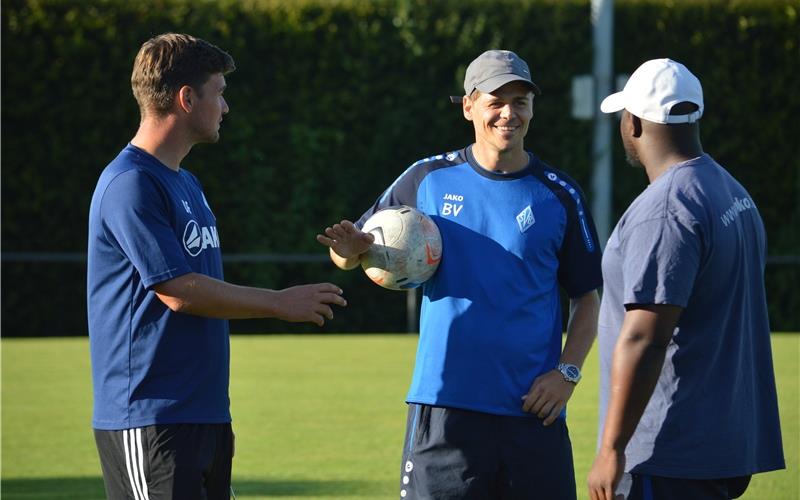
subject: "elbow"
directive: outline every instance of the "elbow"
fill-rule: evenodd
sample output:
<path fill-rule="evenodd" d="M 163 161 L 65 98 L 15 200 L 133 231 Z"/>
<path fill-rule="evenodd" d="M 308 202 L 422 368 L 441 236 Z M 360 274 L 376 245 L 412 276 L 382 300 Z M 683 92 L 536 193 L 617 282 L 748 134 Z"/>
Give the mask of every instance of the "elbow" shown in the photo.
<path fill-rule="evenodd" d="M 193 301 L 189 299 L 196 296 L 195 290 L 198 286 L 198 282 L 197 275 L 190 273 L 153 286 L 153 291 L 162 303 L 173 312 L 188 313 L 193 306 Z"/>
<path fill-rule="evenodd" d="M 161 295 L 163 294 L 156 294 L 162 303 L 169 309 L 174 312 L 181 313 L 187 313 L 190 306 L 189 302 L 180 298 L 171 296 Z"/>
<path fill-rule="evenodd" d="M 652 336 L 642 332 L 631 332 L 621 338 L 621 343 L 629 349 L 633 349 L 656 356 L 660 355 L 666 352 L 669 342 L 661 342 Z"/>

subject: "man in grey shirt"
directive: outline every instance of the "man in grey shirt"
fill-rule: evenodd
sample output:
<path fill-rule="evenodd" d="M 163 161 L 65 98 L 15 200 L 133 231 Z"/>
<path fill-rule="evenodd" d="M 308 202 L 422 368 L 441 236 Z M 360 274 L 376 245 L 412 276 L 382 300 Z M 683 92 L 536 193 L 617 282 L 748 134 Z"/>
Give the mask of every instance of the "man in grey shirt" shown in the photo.
<path fill-rule="evenodd" d="M 591 499 L 612 499 L 621 494 L 628 499 L 726 499 L 741 496 L 754 473 L 784 468 L 763 274 L 766 254 L 765 229 L 755 203 L 740 183 L 701 149 L 698 122 L 704 109 L 701 83 L 685 66 L 666 58 L 646 62 L 633 73 L 623 90 L 604 99 L 600 109 L 607 113 L 622 111 L 620 131 L 629 163 L 645 169 L 650 183 L 625 212 L 608 241 L 602 262 L 604 286 L 599 322 L 599 341 L 601 361 L 601 430 L 597 457 L 588 478 Z"/>

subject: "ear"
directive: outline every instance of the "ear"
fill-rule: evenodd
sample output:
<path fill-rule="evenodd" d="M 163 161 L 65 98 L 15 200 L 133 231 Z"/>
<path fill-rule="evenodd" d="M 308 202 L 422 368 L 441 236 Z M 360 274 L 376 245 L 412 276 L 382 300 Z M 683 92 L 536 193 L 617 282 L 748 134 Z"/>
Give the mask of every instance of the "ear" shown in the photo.
<path fill-rule="evenodd" d="M 178 92 L 176 101 L 180 109 L 187 113 L 191 112 L 195 103 L 197 96 L 196 92 L 189 85 L 185 85 L 180 88 Z"/>
<path fill-rule="evenodd" d="M 629 137 L 640 138 L 642 134 L 642 124 L 641 119 L 626 110 L 623 109 L 620 124 L 620 129 L 622 134 Z"/>
<path fill-rule="evenodd" d="M 630 114 L 632 122 L 633 129 L 633 133 L 634 137 L 639 138 L 642 136 L 643 127 L 642 122 L 640 118 L 632 114 Z"/>
<path fill-rule="evenodd" d="M 472 117 L 473 101 L 466 95 L 462 97 L 462 108 L 463 114 L 466 120 L 472 121 Z"/>

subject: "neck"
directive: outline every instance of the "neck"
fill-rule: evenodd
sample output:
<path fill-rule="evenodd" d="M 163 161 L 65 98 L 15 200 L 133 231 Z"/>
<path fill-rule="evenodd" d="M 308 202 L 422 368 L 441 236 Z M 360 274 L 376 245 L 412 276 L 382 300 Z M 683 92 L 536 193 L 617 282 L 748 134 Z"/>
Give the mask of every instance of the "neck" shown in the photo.
<path fill-rule="evenodd" d="M 131 141 L 133 145 L 152 155 L 172 170 L 178 171 L 183 158 L 191 151 L 192 144 L 182 132 L 181 128 L 177 126 L 176 119 L 172 114 L 164 117 L 147 117 L 143 118 L 135 136 Z"/>
<path fill-rule="evenodd" d="M 671 151 L 667 151 L 659 154 L 655 152 L 650 154 L 647 159 L 642 158 L 642 162 L 645 168 L 650 183 L 653 182 L 671 167 L 676 164 L 696 158 L 703 154 L 702 149 L 698 149 L 689 151 L 683 151 L 676 149 Z"/>
<path fill-rule="evenodd" d="M 699 136 L 699 128 L 698 124 L 675 126 L 663 125 L 642 121 L 644 132 L 638 145 L 637 152 L 641 162 L 645 167 L 649 179 L 651 183 L 672 166 L 679 163 L 701 156 L 703 151 Z"/>
<path fill-rule="evenodd" d="M 508 151 L 501 151 L 484 147 L 479 143 L 475 143 L 472 148 L 472 152 L 475 158 L 481 166 L 487 170 L 500 173 L 512 173 L 521 170 L 527 166 L 529 162 L 529 157 L 527 152 L 521 148 Z"/>

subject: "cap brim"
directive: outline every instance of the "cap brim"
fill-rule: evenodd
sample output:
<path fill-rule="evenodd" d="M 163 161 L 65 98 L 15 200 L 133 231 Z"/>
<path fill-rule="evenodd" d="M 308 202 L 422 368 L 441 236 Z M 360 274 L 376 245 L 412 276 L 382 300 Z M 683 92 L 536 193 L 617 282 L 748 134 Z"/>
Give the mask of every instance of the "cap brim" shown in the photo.
<path fill-rule="evenodd" d="M 623 110 L 625 107 L 624 100 L 624 96 L 622 91 L 615 93 L 608 96 L 601 102 L 600 108 L 603 113 L 614 113 Z"/>
<path fill-rule="evenodd" d="M 504 74 L 493 77 L 486 80 L 477 85 L 475 88 L 483 93 L 491 93 L 509 82 L 520 81 L 529 85 L 534 93 L 538 95 L 541 94 L 539 87 L 531 81 L 514 74 Z"/>

